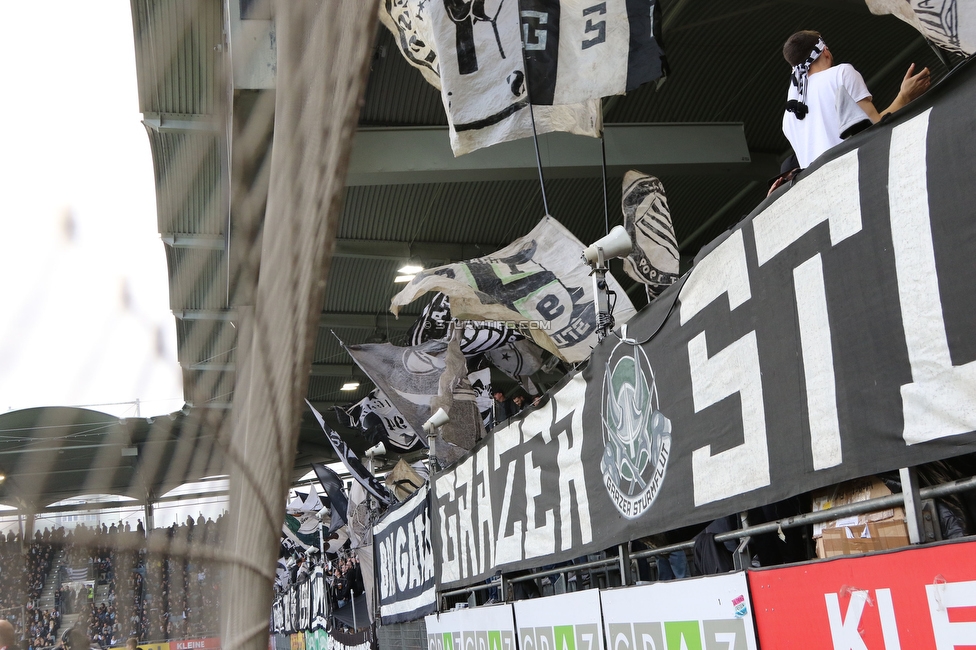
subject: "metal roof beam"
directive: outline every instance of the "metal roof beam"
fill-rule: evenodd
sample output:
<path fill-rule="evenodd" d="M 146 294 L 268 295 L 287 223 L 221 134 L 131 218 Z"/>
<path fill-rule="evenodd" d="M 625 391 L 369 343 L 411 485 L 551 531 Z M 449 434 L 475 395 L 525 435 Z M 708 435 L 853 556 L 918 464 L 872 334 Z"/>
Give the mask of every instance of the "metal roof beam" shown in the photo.
<path fill-rule="evenodd" d="M 180 320 L 204 320 L 227 321 L 234 321 L 238 320 L 238 316 L 237 311 L 233 309 L 199 310 L 186 309 L 184 310 L 174 310 L 173 313 L 176 318 Z"/>
<path fill-rule="evenodd" d="M 398 319 L 391 314 L 357 313 L 336 313 L 322 312 L 320 319 L 319 327 L 327 329 L 334 328 L 367 329 L 398 330 L 408 330 L 416 318 L 409 316 Z"/>
<path fill-rule="evenodd" d="M 208 133 L 217 134 L 221 132 L 220 124 L 214 116 L 197 114 L 181 114 L 146 112 L 143 116 L 143 124 L 148 128 L 161 133 L 165 132 L 176 133 Z"/>
<path fill-rule="evenodd" d="M 532 179 L 538 177 L 532 139 L 524 139 L 502 143 L 455 158 L 451 150 L 447 127 L 401 127 L 397 128 L 360 128 L 355 136 L 346 186 Z M 725 173 L 748 169 L 751 158 L 742 123 L 605 124 L 604 134 L 608 172 L 612 176 L 622 176 L 627 170 L 636 168 L 659 175 L 667 173 Z M 539 136 L 542 161 L 548 178 L 601 177 L 601 147 L 599 139 L 557 132 Z"/>
<path fill-rule="evenodd" d="M 189 233 L 165 233 L 160 235 L 164 243 L 169 246 L 175 248 L 203 249 L 212 250 L 225 250 L 226 243 L 224 235 L 201 234 Z"/>
<path fill-rule="evenodd" d="M 338 239 L 333 256 L 338 257 L 377 259 L 408 259 L 416 257 L 434 260 L 462 260 L 482 256 L 499 249 L 504 244 L 479 244 L 436 242 L 409 242 L 390 240 Z M 223 235 L 184 233 L 165 233 L 160 236 L 165 244 L 174 248 L 217 250 L 225 250 L 225 239 Z"/>
<path fill-rule="evenodd" d="M 346 364 L 324 363 L 322 364 L 312 364 L 310 375 L 314 377 L 352 377 L 361 378 L 366 376 L 353 364 Z"/>
<path fill-rule="evenodd" d="M 193 371 L 236 372 L 236 363 L 205 362 L 185 363 L 181 364 L 184 368 Z"/>
<path fill-rule="evenodd" d="M 410 242 L 390 240 L 337 239 L 333 257 L 404 260 L 414 259 L 454 261 L 463 260 L 484 256 L 497 250 L 503 246 L 498 244 L 481 244 L 430 242 Z"/>
<path fill-rule="evenodd" d="M 334 407 L 344 407 L 351 403 L 351 400 L 343 401 L 331 400 L 333 401 L 312 401 L 311 404 L 316 410 L 323 414 L 332 414 Z"/>
<path fill-rule="evenodd" d="M 233 406 L 233 402 L 213 401 L 206 402 L 189 404 L 192 408 L 221 410 L 231 410 Z"/>

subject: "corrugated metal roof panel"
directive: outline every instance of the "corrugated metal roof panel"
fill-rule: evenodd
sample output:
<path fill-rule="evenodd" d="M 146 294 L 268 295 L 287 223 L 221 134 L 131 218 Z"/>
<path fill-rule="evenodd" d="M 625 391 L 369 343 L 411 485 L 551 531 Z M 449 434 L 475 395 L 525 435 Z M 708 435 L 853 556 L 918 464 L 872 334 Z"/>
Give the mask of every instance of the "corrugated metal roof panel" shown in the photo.
<path fill-rule="evenodd" d="M 185 320 L 176 318 L 179 359 L 186 368 L 199 363 L 228 364 L 236 363 L 237 329 L 226 322 L 202 320 Z"/>
<path fill-rule="evenodd" d="M 193 310 L 222 309 L 226 304 L 226 274 L 227 268 L 223 251 L 201 249 L 175 248 L 167 246 L 166 251 L 170 280 L 170 305 L 173 310 Z"/>
<path fill-rule="evenodd" d="M 323 312 L 349 312 L 387 314 L 390 306 L 390 300 L 403 286 L 393 282 L 398 270 L 407 260 L 385 260 L 337 257 L 333 259 L 327 283 L 326 296 Z"/>
<path fill-rule="evenodd" d="M 223 57 L 223 2 L 219 0 L 131 0 L 137 64 L 139 70 L 138 81 L 140 111 L 147 112 L 214 115 L 217 111 L 216 105 L 220 90 L 217 80 L 217 67 Z"/>
<path fill-rule="evenodd" d="M 154 164 L 157 192 L 157 216 L 159 232 L 170 234 L 202 234 L 223 235 L 226 224 L 226 213 L 224 207 L 223 179 L 220 140 L 217 136 L 208 134 L 161 132 L 148 128 L 148 133 Z"/>
<path fill-rule="evenodd" d="M 360 385 L 355 391 L 341 391 L 341 387 L 349 378 L 312 376 L 309 381 L 307 399 L 312 402 L 334 402 L 342 405 L 355 403 L 365 397 L 374 386 L 368 379 L 359 379 Z M 323 413 L 326 417 L 331 417 L 333 413 Z"/>
<path fill-rule="evenodd" d="M 372 126 L 418 125 L 437 126 L 447 126 L 447 121 L 439 90 L 428 84 L 419 71 L 407 63 L 399 51 L 392 35 L 385 27 L 379 26 L 373 60 L 365 96 L 366 100 L 360 115 L 360 124 Z"/>

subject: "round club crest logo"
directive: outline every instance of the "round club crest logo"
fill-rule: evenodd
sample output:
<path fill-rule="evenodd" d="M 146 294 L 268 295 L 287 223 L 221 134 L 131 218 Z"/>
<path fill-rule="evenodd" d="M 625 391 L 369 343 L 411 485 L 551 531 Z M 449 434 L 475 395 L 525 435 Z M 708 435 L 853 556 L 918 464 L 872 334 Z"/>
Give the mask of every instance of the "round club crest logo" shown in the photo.
<path fill-rule="evenodd" d="M 651 507 L 663 482 L 671 446 L 671 422 L 659 410 L 659 399 L 653 371 L 645 352 L 638 346 L 620 342 L 613 350 L 607 363 L 603 389 L 602 416 L 604 451 L 601 466 L 605 486 L 618 511 L 627 519 L 636 519 Z"/>

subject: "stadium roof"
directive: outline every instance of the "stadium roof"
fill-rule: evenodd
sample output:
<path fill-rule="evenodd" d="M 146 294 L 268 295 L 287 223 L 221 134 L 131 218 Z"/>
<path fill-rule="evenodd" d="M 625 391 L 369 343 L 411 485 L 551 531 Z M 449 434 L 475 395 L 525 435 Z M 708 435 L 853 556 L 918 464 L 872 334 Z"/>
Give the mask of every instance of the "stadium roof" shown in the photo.
<path fill-rule="evenodd" d="M 91 489 L 141 498 L 191 478 L 218 473 L 217 435 L 228 422 L 237 376 L 237 319 L 252 302 L 256 281 L 249 256 L 260 249 L 274 130 L 274 25 L 266 3 L 239 0 L 131 0 L 140 100 L 155 167 L 159 231 L 165 246 L 188 414 L 120 423 L 109 416 L 76 409 L 36 409 L 0 416 L 3 431 L 34 430 L 35 439 L 7 438 L 0 449 L 0 468 L 9 476 L 0 493 L 5 502 L 29 496 L 22 483 L 48 474 L 34 500 L 44 504 Z M 852 63 L 863 74 L 880 107 L 893 100 L 907 65 L 929 66 L 936 82 L 948 71 L 920 34 L 891 16 L 871 16 L 863 0 L 774 0 L 744 4 L 715 0 L 663 0 L 663 41 L 672 73 L 662 85 L 649 84 L 628 95 L 604 99 L 610 226 L 620 222 L 620 185 L 623 172 L 632 168 L 659 176 L 666 190 L 685 270 L 698 249 L 750 212 L 765 196 L 767 183 L 790 152 L 779 127 L 790 73 L 780 51 L 786 37 L 800 28 L 820 30 L 838 60 Z M 402 59 L 390 32 L 378 28 L 367 83 L 308 381 L 307 398 L 322 410 L 362 398 L 372 386 L 338 344 L 400 340 L 421 307 L 415 302 L 397 321 L 388 311 L 397 269 L 409 260 L 430 266 L 491 252 L 530 230 L 544 214 L 530 141 L 504 144 L 456 159 L 451 156 L 440 94 Z M 592 139 L 556 135 L 542 141 L 549 211 L 585 243 L 605 233 L 600 144 Z M 310 414 L 304 419 L 293 478 L 304 474 L 312 461 L 336 459 Z M 638 308 L 644 293 L 617 272 Z M 357 391 L 340 392 L 342 383 L 359 379 Z M 131 446 L 140 447 L 138 456 L 120 455 Z M 143 464 L 152 455 L 157 467 Z"/>

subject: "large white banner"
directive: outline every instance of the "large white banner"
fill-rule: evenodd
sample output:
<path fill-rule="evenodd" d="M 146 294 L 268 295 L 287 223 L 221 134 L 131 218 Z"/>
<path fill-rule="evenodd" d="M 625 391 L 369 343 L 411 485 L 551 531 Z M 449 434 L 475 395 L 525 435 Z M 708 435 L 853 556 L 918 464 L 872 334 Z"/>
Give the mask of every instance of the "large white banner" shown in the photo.
<path fill-rule="evenodd" d="M 599 590 L 592 589 L 544 598 L 517 601 L 514 606 L 520 650 L 603 650 L 605 646 L 601 626 L 601 607 Z"/>
<path fill-rule="evenodd" d="M 386 0 L 379 16 L 391 31 L 403 56 L 423 73 L 426 79 L 441 90 L 455 156 L 496 143 L 529 136 L 534 132 L 562 131 L 598 137 L 602 128 L 601 97 L 625 93 L 666 74 L 667 66 L 660 44 L 660 9 L 654 0 L 491 0 L 471 3 L 461 0 Z M 534 114 L 529 111 L 529 92 Z"/>
<path fill-rule="evenodd" d="M 503 604 L 462 610 L 427 616 L 425 620 L 428 642 L 428 650 L 517 650 L 512 604 Z"/>
<path fill-rule="evenodd" d="M 670 582 L 660 582 L 649 585 L 600 592 L 605 632 L 609 647 L 615 650 L 670 650 L 674 649 L 703 650 L 757 650 L 753 617 L 745 572 Z"/>
<path fill-rule="evenodd" d="M 711 520 L 846 480 L 976 451 L 976 297 L 971 281 L 976 250 L 975 187 L 960 160 L 976 160 L 976 59 L 960 65 L 940 86 L 884 125 L 844 142 L 699 254 L 693 270 L 627 323 L 627 333 L 607 337 L 594 348 L 585 368 L 566 378 L 539 407 L 526 409 L 433 479 L 432 536 L 440 588 L 449 589 L 485 580 L 497 570 L 512 571 L 564 561 L 642 536 Z M 506 265 L 482 260 L 473 286 L 511 285 Z M 571 311 L 558 284 L 533 294 L 566 317 Z M 548 282 L 541 271 L 512 279 L 540 286 Z M 585 342 L 584 333 L 567 324 L 564 331 Z"/>

